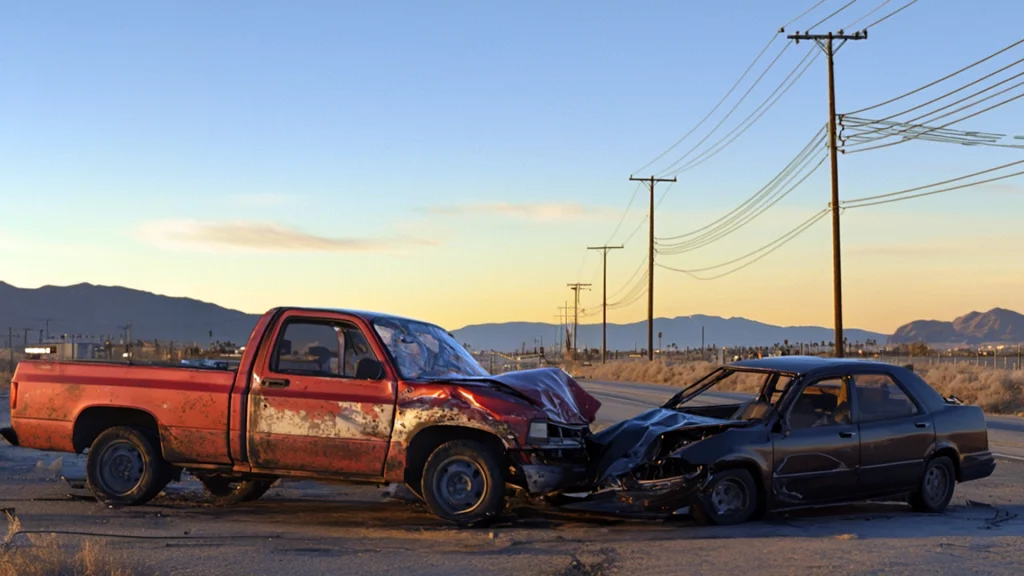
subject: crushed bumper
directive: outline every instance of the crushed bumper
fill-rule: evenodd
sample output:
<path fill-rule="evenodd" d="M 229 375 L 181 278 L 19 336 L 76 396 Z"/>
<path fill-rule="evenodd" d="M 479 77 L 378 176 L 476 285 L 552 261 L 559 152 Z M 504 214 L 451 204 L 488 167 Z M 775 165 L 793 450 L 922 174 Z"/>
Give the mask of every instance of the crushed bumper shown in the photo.
<path fill-rule="evenodd" d="M 17 435 L 14 429 L 10 427 L 0 428 L 0 436 L 10 444 L 14 446 L 19 446 L 18 439 Z"/>
<path fill-rule="evenodd" d="M 532 495 L 543 495 L 562 490 L 579 482 L 586 473 L 586 467 L 569 465 L 533 464 L 524 464 L 520 465 L 528 493 Z"/>

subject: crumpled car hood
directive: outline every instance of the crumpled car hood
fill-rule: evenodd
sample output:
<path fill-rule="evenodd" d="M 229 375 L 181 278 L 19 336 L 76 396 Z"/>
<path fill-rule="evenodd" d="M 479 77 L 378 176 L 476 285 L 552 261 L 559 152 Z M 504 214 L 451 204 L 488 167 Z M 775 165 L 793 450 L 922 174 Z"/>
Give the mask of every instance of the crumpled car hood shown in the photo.
<path fill-rule="evenodd" d="M 634 418 L 622 421 L 592 436 L 590 440 L 596 451 L 596 465 L 592 472 L 594 481 L 599 484 L 609 479 L 618 477 L 649 461 L 655 454 L 660 436 L 668 432 L 687 428 L 716 427 L 738 425 L 735 421 L 716 419 L 663 408 L 655 408 L 642 413 Z"/>
<path fill-rule="evenodd" d="M 602 403 L 587 392 L 568 374 L 557 368 L 539 368 L 505 373 L 500 375 L 455 379 L 452 383 L 487 385 L 510 389 L 544 411 L 545 415 L 553 421 L 565 424 L 589 424 L 593 422 Z"/>

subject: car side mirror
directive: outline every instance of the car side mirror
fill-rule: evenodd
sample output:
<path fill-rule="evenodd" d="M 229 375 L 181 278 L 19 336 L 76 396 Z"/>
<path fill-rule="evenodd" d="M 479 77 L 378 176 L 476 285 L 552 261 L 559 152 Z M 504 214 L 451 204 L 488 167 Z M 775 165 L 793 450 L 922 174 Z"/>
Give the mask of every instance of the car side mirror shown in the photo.
<path fill-rule="evenodd" d="M 384 375 L 384 368 L 381 362 L 373 358 L 363 358 L 358 361 L 356 368 L 355 378 L 362 380 L 380 380 Z"/>

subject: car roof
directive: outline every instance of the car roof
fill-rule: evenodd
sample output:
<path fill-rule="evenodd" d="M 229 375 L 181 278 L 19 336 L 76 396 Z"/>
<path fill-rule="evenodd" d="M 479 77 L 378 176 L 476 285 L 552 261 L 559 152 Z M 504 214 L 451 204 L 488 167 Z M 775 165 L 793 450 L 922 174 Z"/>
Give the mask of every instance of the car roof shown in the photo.
<path fill-rule="evenodd" d="M 892 366 L 884 363 L 855 359 L 845 359 L 810 356 L 781 356 L 750 360 L 744 360 L 728 364 L 729 367 L 738 367 L 761 371 L 770 371 L 784 373 L 792 375 L 803 375 L 823 369 L 834 368 L 854 364 L 860 367 L 867 367 L 881 369 L 887 372 L 891 370 Z"/>
<path fill-rule="evenodd" d="M 287 307 L 287 309 L 317 312 L 323 312 L 343 314 L 360 318 L 369 322 L 388 319 L 409 322 L 415 322 L 434 326 L 438 325 L 426 321 L 379 312 L 350 309 L 323 307 Z"/>

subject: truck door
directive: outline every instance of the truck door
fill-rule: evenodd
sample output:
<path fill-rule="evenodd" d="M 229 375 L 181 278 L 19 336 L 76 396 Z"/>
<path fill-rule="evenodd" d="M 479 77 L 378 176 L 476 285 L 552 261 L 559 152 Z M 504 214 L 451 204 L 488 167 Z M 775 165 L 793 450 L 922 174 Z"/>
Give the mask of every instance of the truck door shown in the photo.
<path fill-rule="evenodd" d="M 293 310 L 282 317 L 269 341 L 271 347 L 257 357 L 248 401 L 247 446 L 250 464 L 256 469 L 297 471 L 377 477 L 382 475 L 392 430 L 397 383 L 386 376 L 380 350 L 372 344 L 363 321 L 340 314 Z"/>

